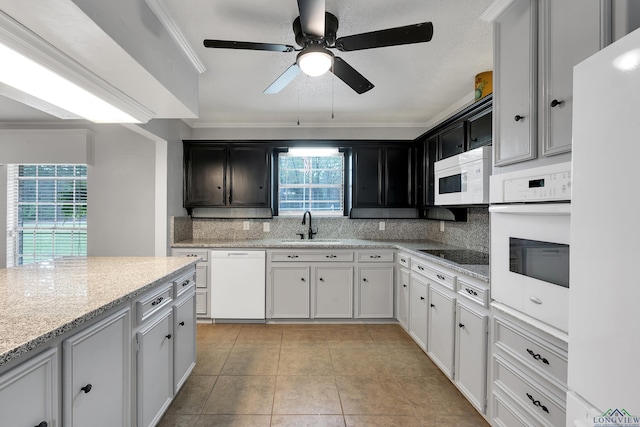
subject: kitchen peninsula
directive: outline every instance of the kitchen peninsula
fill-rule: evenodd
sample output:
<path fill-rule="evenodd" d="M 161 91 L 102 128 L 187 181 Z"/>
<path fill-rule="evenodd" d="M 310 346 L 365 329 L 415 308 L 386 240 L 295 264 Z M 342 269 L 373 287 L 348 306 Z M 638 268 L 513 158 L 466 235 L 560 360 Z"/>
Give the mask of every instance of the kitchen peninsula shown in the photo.
<path fill-rule="evenodd" d="M 95 418 L 113 420 L 112 425 L 149 425 L 158 420 L 195 364 L 195 259 L 163 257 L 85 257 L 79 258 L 64 258 L 0 270 L 0 410 L 7 425 L 90 425 Z"/>

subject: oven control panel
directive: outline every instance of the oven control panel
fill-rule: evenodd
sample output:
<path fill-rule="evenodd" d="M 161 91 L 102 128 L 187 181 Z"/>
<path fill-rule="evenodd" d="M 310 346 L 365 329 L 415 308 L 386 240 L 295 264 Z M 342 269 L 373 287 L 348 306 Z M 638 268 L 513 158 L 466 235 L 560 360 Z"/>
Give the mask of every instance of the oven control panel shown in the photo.
<path fill-rule="evenodd" d="M 503 192 L 504 202 L 530 202 L 553 201 L 565 201 L 571 199 L 571 170 L 561 171 L 530 175 L 511 179 L 507 179 L 503 181 Z"/>

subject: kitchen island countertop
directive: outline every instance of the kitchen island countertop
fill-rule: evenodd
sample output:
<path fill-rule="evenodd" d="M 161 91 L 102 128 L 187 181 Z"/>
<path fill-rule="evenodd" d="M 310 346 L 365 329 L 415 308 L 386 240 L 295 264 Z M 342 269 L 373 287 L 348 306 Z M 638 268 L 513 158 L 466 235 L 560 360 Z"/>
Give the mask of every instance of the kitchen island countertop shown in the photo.
<path fill-rule="evenodd" d="M 196 260 L 188 258 L 166 257 L 68 257 L 10 268 L 0 269 L 0 366 L 9 361 L 40 346 L 155 286 L 169 275 L 187 270 Z"/>
<path fill-rule="evenodd" d="M 174 242 L 171 247 L 178 248 L 205 248 L 216 249 L 231 248 L 254 249 L 258 248 L 267 249 L 397 249 L 407 251 L 413 256 L 419 257 L 488 283 L 490 270 L 489 265 L 462 265 L 431 255 L 419 251 L 423 249 L 460 249 L 462 248 L 428 240 L 373 240 L 351 239 L 332 239 L 315 239 L 312 244 L 308 241 L 292 239 L 231 240 L 201 239 L 192 239 Z"/>

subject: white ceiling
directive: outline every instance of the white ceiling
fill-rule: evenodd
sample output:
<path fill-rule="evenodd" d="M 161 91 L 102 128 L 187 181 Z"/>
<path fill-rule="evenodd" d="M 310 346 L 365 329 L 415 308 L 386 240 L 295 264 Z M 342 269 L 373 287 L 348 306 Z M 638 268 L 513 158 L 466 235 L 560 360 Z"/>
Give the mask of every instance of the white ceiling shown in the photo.
<path fill-rule="evenodd" d="M 423 126 L 457 105 L 472 99 L 474 78 L 477 73 L 492 69 L 492 24 L 479 20 L 480 16 L 494 0 L 326 0 L 326 10 L 339 18 L 338 37 L 365 32 L 429 21 L 435 26 L 432 42 L 351 52 L 333 51 L 376 85 L 370 92 L 359 95 L 330 73 L 313 79 L 302 74 L 278 94 L 266 95 L 262 91 L 295 61 L 296 52 L 287 53 L 203 48 L 202 42 L 204 38 L 289 44 L 295 45 L 292 22 L 298 15 L 297 0 L 162 0 L 164 6 L 206 68 L 199 78 L 199 118 L 184 120 L 195 127 L 294 126 L 299 118 L 301 123 L 322 126 Z M 41 121 L 51 117 L 3 97 L 0 101 L 0 121 Z"/>

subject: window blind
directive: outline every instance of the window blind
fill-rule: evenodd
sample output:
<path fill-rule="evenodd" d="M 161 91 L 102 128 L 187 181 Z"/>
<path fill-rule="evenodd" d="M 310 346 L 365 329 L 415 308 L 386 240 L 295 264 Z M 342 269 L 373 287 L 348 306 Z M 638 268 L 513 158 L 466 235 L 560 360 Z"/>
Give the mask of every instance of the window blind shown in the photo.
<path fill-rule="evenodd" d="M 8 206 L 7 219 L 8 231 L 7 266 L 20 265 L 61 256 L 86 256 L 87 247 L 87 165 L 8 165 Z"/>

